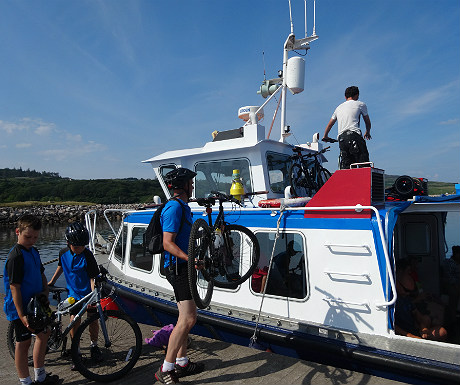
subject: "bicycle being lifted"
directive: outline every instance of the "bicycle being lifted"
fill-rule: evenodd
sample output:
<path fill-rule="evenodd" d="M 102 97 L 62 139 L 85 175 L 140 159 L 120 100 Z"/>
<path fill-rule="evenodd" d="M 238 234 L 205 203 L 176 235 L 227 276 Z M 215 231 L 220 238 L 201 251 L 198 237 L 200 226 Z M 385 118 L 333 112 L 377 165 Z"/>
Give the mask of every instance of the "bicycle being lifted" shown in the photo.
<path fill-rule="evenodd" d="M 192 225 L 188 251 L 188 268 L 190 289 L 194 300 L 198 308 L 203 309 L 210 304 L 214 286 L 222 288 L 234 289 L 247 280 L 255 270 L 260 258 L 260 248 L 256 236 L 247 228 L 240 225 L 226 223 L 224 216 L 223 202 L 232 202 L 241 206 L 240 201 L 228 195 L 212 190 L 213 195 L 207 198 L 200 198 L 196 200 L 198 204 L 205 207 L 208 218 L 208 223 L 202 218 L 197 219 Z M 219 212 L 213 224 L 212 220 L 212 206 L 219 201 Z"/>
<path fill-rule="evenodd" d="M 329 150 L 330 146 L 326 147 L 320 151 L 312 153 L 303 154 L 304 148 L 295 146 L 293 149 L 294 154 L 290 158 L 292 162 L 289 173 L 290 182 L 293 192 L 294 197 L 312 197 L 326 182 L 330 178 L 331 174 L 327 169 L 323 167 L 319 159 L 320 156 Z"/>
<path fill-rule="evenodd" d="M 88 308 L 95 306 L 96 312 L 85 320 L 78 328 L 72 340 L 71 349 L 71 357 L 76 369 L 86 378 L 100 382 L 109 382 L 121 378 L 133 368 L 141 354 L 142 344 L 142 336 L 138 324 L 122 311 L 114 310 L 106 310 L 101 303 L 102 284 L 106 279 L 107 270 L 100 265 L 100 274 L 95 279 L 95 287 L 93 291 L 69 307 L 62 310 L 58 303 L 58 309 L 55 313 L 55 318 L 51 325 L 51 334 L 48 340 L 47 352 L 60 351 L 62 356 L 67 354 L 67 336 L 74 325 L 76 320 L 81 318 Z M 95 361 L 91 357 L 90 348 L 91 344 L 89 326 L 94 322 L 98 322 L 100 327 L 98 338 L 98 345 L 102 354 L 99 360 Z M 7 334 L 8 348 L 14 360 L 15 350 L 15 338 L 14 329 L 11 322 Z M 75 317 L 63 331 L 62 317 L 70 313 L 72 309 L 80 306 L 81 308 Z M 53 297 L 60 303 L 61 293 L 67 289 L 49 286 L 49 290 L 53 293 Z"/>

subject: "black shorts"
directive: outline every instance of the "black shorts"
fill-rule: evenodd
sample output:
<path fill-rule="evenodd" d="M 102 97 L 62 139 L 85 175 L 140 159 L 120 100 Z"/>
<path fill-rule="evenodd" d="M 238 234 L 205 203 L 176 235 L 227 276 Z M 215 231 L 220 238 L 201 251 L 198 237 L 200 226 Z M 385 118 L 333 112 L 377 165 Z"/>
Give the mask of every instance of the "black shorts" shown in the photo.
<path fill-rule="evenodd" d="M 369 154 L 367 148 L 366 142 L 361 135 L 355 132 L 351 131 L 346 131 L 339 136 L 339 144 L 341 160 L 340 163 L 340 169 L 349 169 L 352 163 L 360 163 L 369 162 Z"/>
<path fill-rule="evenodd" d="M 178 264 L 178 271 L 176 276 L 176 270 L 175 265 L 170 268 L 166 269 L 167 273 L 167 279 L 173 287 L 175 296 L 177 302 L 193 299 L 190 291 L 188 275 L 188 263 L 182 263 Z"/>
<path fill-rule="evenodd" d="M 21 320 L 22 319 L 17 319 L 13 321 L 11 321 L 13 325 L 15 336 L 17 342 L 21 342 L 29 340 L 32 336 L 32 332 L 25 327 Z"/>

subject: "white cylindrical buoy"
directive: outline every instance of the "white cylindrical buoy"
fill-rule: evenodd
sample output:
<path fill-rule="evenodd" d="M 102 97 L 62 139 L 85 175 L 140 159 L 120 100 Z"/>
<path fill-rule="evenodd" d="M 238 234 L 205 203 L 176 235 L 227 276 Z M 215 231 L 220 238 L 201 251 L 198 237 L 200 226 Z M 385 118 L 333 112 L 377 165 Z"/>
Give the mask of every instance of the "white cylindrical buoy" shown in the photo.
<path fill-rule="evenodd" d="M 302 92 L 304 90 L 305 70 L 305 60 L 300 57 L 293 57 L 288 59 L 287 68 L 286 83 L 290 90 L 295 94 Z"/>

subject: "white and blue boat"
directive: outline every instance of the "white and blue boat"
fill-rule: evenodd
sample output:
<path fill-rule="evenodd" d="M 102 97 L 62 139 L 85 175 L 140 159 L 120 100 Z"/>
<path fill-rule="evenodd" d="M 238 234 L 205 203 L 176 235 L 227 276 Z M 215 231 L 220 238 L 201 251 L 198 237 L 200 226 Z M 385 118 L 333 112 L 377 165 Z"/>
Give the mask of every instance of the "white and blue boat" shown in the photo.
<path fill-rule="evenodd" d="M 447 215 L 460 215 L 460 194 L 443 197 L 416 196 L 410 200 L 389 201 L 385 195 L 384 171 L 371 164 L 334 172 L 327 182 L 311 197 L 295 200 L 284 195 L 289 185 L 289 170 L 293 146 L 285 141 L 290 133 L 286 121 L 286 92 L 298 93 L 303 90 L 304 58 L 293 55 L 293 51 L 309 50 L 311 42 L 318 38 L 315 34 L 298 39 L 292 29 L 283 46 L 283 71 L 278 78 L 264 81 L 260 91 L 268 100 L 260 106 L 244 106 L 237 112 L 245 123 L 239 128 L 214 133 L 203 147 L 168 151 L 143 161 L 152 166 L 167 198 L 171 196 L 162 177 L 175 167 L 186 167 L 196 172 L 194 198 L 204 197 L 214 190 L 226 193 L 230 191 L 233 169 L 239 169 L 246 192 L 267 191 L 244 201 L 244 208 L 227 203 L 225 209 L 226 221 L 249 227 L 258 239 L 261 251 L 259 266 L 248 280 L 234 289 L 215 288 L 209 307 L 198 311 L 198 322 L 192 333 L 245 345 L 255 336 L 256 346 L 278 353 L 343 366 L 416 383 L 460 383 L 460 344 L 411 338 L 395 334 L 394 324 L 396 295 L 395 282 L 395 261 L 402 258 L 418 257 L 418 273 L 426 291 L 442 297 L 442 262 L 449 256 L 445 246 L 445 219 Z M 109 270 L 109 285 L 119 306 L 139 322 L 159 326 L 174 322 L 178 314 L 173 292 L 164 274 L 162 255 L 150 255 L 143 244 L 143 235 L 154 212 L 155 208 L 133 211 L 124 211 L 121 229 L 113 229 L 116 236 L 111 253 L 96 256 Z M 260 123 L 267 105 L 272 101 L 281 117 L 279 138 L 269 140 L 268 129 Z M 289 272 L 276 272 L 273 268 L 267 280 L 267 271 L 273 256 L 284 252 L 293 240 L 297 251 L 289 263 Z M 301 145 L 306 153 L 322 151 L 323 145 L 314 133 L 312 141 Z M 203 207 L 191 202 L 194 219 L 205 216 Z M 88 218 L 93 231 L 95 222 Z"/>

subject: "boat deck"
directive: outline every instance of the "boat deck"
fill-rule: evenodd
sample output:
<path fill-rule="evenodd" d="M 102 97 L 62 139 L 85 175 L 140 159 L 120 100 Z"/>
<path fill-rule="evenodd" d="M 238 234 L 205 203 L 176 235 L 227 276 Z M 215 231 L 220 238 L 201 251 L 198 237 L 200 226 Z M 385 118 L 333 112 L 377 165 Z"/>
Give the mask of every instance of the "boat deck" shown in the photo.
<path fill-rule="evenodd" d="M 278 383 L 299 384 L 303 383 L 316 384 L 338 383 L 343 384 L 365 384 L 369 385 L 386 384 L 402 384 L 402 382 L 395 381 L 357 372 L 309 362 L 211 339 L 193 335 L 189 353 L 191 360 L 204 362 L 207 370 L 200 374 L 184 378 L 181 383 L 194 383 L 227 384 L 231 383 L 264 384 Z M 164 360 L 164 350 L 144 344 L 141 357 L 132 371 L 126 377 L 110 383 L 114 385 L 126 384 L 128 378 L 131 385 L 150 385 L 156 382 L 154 373 Z M 70 361 L 67 357 L 61 358 L 57 352 L 47 355 L 46 364 L 46 370 L 58 375 L 64 380 L 64 384 L 78 384 L 95 383 L 84 378 L 77 372 L 70 371 Z M 13 361 L 6 347 L 4 339 L 0 351 L 0 385 L 8 385 L 16 382 L 17 376 Z M 8 322 L 2 310 L 0 314 L 0 335 L 6 336 Z M 152 335 L 151 326 L 145 325 L 140 325 L 144 338 Z M 3 309 L 3 294 L 0 299 L 0 305 Z"/>

